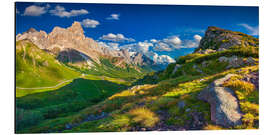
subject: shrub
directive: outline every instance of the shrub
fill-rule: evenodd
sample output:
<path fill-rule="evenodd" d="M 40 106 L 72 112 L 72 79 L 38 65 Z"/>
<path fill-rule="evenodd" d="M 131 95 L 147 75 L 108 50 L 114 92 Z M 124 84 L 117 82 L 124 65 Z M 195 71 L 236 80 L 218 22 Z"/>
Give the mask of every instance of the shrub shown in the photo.
<path fill-rule="evenodd" d="M 246 99 L 248 95 L 252 93 L 255 89 L 255 86 L 252 84 L 251 83 L 236 79 L 230 79 L 230 80 L 224 83 L 223 85 L 226 87 L 228 87 L 234 90 L 235 90 L 236 95 L 237 95 L 240 100 Z"/>
<path fill-rule="evenodd" d="M 250 113 L 258 115 L 259 113 L 259 105 L 257 104 L 251 103 L 247 101 L 245 102 L 240 102 L 240 106 L 242 111 L 246 113 L 250 112 Z"/>
<path fill-rule="evenodd" d="M 128 114 L 132 116 L 132 121 L 141 125 L 142 126 L 149 127 L 153 127 L 159 120 L 158 116 L 155 113 L 148 109 L 144 107 L 139 107 L 134 109 L 133 109 L 128 112 Z"/>
<path fill-rule="evenodd" d="M 255 118 L 251 113 L 246 113 L 248 114 L 243 115 L 242 121 L 249 127 L 252 127 L 254 122 Z"/>

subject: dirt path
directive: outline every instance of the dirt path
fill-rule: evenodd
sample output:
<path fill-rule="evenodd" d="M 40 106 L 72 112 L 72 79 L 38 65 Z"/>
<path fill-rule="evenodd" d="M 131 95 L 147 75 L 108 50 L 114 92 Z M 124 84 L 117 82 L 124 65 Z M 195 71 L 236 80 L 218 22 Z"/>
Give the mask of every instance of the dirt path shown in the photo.
<path fill-rule="evenodd" d="M 56 88 L 61 85 L 67 82 L 69 82 L 73 80 L 74 79 L 70 79 L 70 80 L 63 81 L 58 84 L 54 86 L 46 87 L 40 87 L 32 88 L 28 88 L 16 87 L 16 89 L 26 89 L 31 90 L 44 89 L 51 89 Z"/>

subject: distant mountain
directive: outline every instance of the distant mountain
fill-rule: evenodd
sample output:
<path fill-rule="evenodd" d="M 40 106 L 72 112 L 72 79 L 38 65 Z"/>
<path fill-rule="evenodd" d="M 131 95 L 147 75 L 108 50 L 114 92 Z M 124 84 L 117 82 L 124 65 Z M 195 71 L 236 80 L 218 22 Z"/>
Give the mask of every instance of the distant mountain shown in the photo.
<path fill-rule="evenodd" d="M 83 29 L 79 22 L 74 22 L 71 27 L 66 28 L 55 27 L 52 32 L 48 34 L 43 31 L 37 31 L 33 28 L 31 28 L 27 31 L 22 34 L 18 34 L 16 37 L 16 41 L 18 41 L 26 39 L 31 41 L 35 44 L 41 49 L 47 50 L 49 52 L 57 56 L 58 60 L 72 66 L 79 67 L 77 68 L 94 69 L 92 70 L 98 69 L 97 66 L 100 66 L 102 59 L 107 59 L 113 65 L 120 68 L 133 68 L 139 72 L 142 72 L 142 67 L 145 66 L 151 67 L 152 66 L 160 66 L 152 60 L 146 56 L 138 52 L 134 53 L 130 53 L 126 50 L 123 49 L 118 51 L 101 46 L 94 40 L 91 38 L 85 37 Z"/>

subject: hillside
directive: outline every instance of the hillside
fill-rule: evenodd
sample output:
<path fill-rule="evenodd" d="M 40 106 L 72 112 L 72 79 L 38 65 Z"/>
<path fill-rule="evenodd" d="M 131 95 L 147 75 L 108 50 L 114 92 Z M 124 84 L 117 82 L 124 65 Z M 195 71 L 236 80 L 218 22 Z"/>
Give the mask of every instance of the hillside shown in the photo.
<path fill-rule="evenodd" d="M 194 130 L 203 129 L 207 130 L 228 129 L 259 129 L 259 52 L 258 39 L 242 33 L 229 31 L 214 27 L 209 27 L 205 35 L 200 43 L 199 48 L 194 53 L 179 57 L 175 63 L 169 65 L 165 70 L 157 72 L 152 72 L 133 83 L 134 86 L 128 88 L 130 82 L 113 78 L 99 77 L 94 75 L 77 79 L 71 83 L 54 91 L 38 93 L 25 96 L 16 99 L 17 105 L 16 117 L 19 124 L 16 129 L 18 133 L 36 133 L 59 132 L 90 132 L 113 131 L 149 131 L 156 130 L 160 131 L 167 130 Z M 214 38 L 207 40 L 210 37 L 225 38 L 227 34 L 233 39 L 235 34 L 242 35 L 250 39 L 246 44 L 246 38 L 236 39 L 245 44 L 235 44 L 235 42 L 230 42 L 226 43 L 226 47 L 221 49 L 224 45 L 217 45 Z M 111 76 L 119 77 L 119 72 L 107 72 L 111 68 L 117 70 L 108 60 L 101 60 L 101 65 L 105 65 L 107 70 L 101 74 L 113 73 Z M 20 56 L 19 60 L 23 61 L 25 57 Z M 212 32 L 219 29 L 221 32 Z M 28 63 L 32 62 L 31 58 Z"/>
<path fill-rule="evenodd" d="M 61 82 L 68 80 L 73 79 L 80 76 L 80 73 L 73 70 L 60 63 L 60 62 L 56 60 L 54 56 L 49 54 L 45 51 L 40 49 L 30 41 L 26 40 L 21 40 L 23 41 L 17 41 L 16 44 L 16 87 L 25 88 L 30 88 L 41 87 L 52 86 L 56 85 Z"/>

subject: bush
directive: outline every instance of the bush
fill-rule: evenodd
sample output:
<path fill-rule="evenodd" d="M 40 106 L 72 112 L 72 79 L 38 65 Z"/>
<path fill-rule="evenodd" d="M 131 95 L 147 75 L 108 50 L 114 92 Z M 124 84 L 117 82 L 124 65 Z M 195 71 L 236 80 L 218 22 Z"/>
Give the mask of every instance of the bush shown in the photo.
<path fill-rule="evenodd" d="M 140 107 L 133 109 L 128 112 L 129 115 L 131 115 L 132 119 L 133 122 L 137 124 L 137 123 L 141 125 L 141 126 L 148 127 L 153 127 L 159 120 L 158 116 L 155 113 L 148 109 L 144 107 Z"/>
<path fill-rule="evenodd" d="M 251 113 L 257 115 L 259 114 L 259 105 L 257 104 L 251 103 L 247 101 L 245 102 L 240 102 L 240 106 L 242 111 L 246 113 L 250 112 Z"/>
<path fill-rule="evenodd" d="M 235 90 L 235 92 L 237 96 L 240 100 L 247 99 L 247 96 L 252 93 L 255 89 L 255 86 L 252 84 L 251 83 L 236 79 L 230 79 L 230 80 L 224 83 L 223 85 L 226 87 L 228 87 L 234 90 Z"/>
<path fill-rule="evenodd" d="M 252 127 L 254 122 L 255 118 L 251 113 L 246 113 L 248 114 L 243 115 L 242 121 L 249 127 Z"/>

